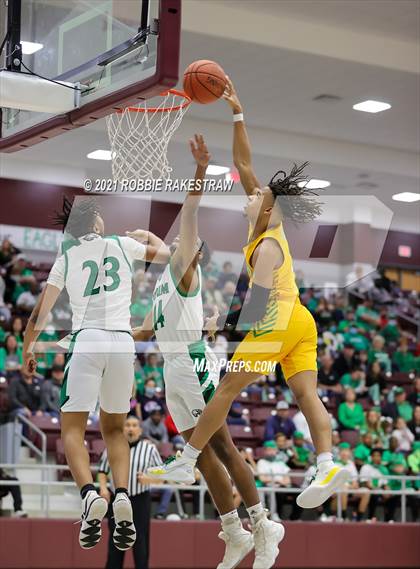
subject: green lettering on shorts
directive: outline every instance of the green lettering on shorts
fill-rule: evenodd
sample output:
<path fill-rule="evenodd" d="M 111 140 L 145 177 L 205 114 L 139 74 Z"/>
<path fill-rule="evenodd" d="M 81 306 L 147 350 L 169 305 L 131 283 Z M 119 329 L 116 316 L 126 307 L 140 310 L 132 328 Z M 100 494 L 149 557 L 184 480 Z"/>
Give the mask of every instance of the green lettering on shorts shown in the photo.
<path fill-rule="evenodd" d="M 65 363 L 65 368 L 63 381 L 60 392 L 60 409 L 66 404 L 70 397 L 67 394 L 67 385 L 68 375 L 70 367 L 70 362 L 73 352 L 77 336 L 80 332 L 80 330 L 73 334 L 71 339 L 68 353 L 66 354 Z"/>

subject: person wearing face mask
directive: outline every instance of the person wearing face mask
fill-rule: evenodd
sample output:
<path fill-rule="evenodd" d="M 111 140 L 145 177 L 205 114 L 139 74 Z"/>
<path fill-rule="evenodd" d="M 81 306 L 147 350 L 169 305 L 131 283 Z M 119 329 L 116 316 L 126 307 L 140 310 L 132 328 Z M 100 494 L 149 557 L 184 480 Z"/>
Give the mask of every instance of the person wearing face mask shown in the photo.
<path fill-rule="evenodd" d="M 146 420 L 150 416 L 153 411 L 158 410 L 164 415 L 164 407 L 160 398 L 157 394 L 156 384 L 153 379 L 148 379 L 145 383 L 144 394 L 138 394 L 137 399 L 140 405 L 141 412 L 141 416 L 142 420 Z"/>

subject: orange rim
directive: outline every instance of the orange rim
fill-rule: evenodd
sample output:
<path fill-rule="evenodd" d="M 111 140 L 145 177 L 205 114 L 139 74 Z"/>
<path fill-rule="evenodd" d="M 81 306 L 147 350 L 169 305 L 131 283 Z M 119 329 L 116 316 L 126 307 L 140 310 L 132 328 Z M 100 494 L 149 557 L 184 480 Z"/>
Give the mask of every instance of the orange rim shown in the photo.
<path fill-rule="evenodd" d="M 173 89 L 169 89 L 169 90 L 158 95 L 164 97 L 169 93 L 180 97 L 186 100 L 182 103 L 173 107 L 165 107 L 161 108 L 155 107 L 146 108 L 132 107 L 127 107 L 123 109 L 118 109 L 116 112 L 120 114 L 127 110 L 131 112 L 149 113 L 156 112 L 170 112 L 180 110 L 188 106 L 192 101 L 188 95 L 184 92 L 179 90 Z"/>

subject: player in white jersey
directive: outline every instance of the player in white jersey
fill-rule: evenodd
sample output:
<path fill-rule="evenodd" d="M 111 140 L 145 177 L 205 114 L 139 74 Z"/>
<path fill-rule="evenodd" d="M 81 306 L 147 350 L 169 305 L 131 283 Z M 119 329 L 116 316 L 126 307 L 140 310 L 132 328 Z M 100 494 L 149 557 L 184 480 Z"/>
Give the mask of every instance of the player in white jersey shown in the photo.
<path fill-rule="evenodd" d="M 160 349 L 164 356 L 164 375 L 167 406 L 176 426 L 186 441 L 188 441 L 201 413 L 214 393 L 219 381 L 219 375 L 217 358 L 201 338 L 204 321 L 202 299 L 200 262 L 205 266 L 209 261 L 207 245 L 198 238 L 197 216 L 201 191 L 189 192 L 182 208 L 180 234 L 171 247 L 172 257 L 156 284 L 153 295 L 153 308 L 140 328 L 133 331 L 134 340 L 145 340 L 155 335 Z M 253 480 L 252 472 L 241 457 L 232 440 L 226 423 L 213 437 L 199 458 L 198 467 L 205 478 L 214 503 L 221 517 L 222 531 L 219 535 L 226 543 L 225 556 L 217 569 L 234 569 L 254 547 L 253 535 L 244 529 L 234 505 L 232 487 L 227 470 L 248 507 L 260 502 Z M 196 135 L 195 141 L 191 141 L 191 151 L 197 163 L 196 180 L 203 180 L 210 157 L 202 136 Z"/>
<path fill-rule="evenodd" d="M 94 411 L 99 397 L 101 430 L 106 445 L 116 491 L 116 497 L 113 505 L 116 528 L 113 536 L 116 547 L 124 551 L 132 546 L 137 538 L 127 491 L 129 468 L 129 449 L 123 430 L 133 385 L 135 348 L 130 326 L 130 307 L 132 291 L 132 263 L 137 260 L 167 262 L 170 252 L 159 238 L 151 236 L 149 245 L 144 245 L 129 237 L 104 237 L 104 223 L 99 213 L 95 200 L 89 199 L 71 207 L 70 201 L 65 200 L 63 212 L 57 219 L 72 237 L 70 241 L 64 242 L 62 255 L 58 257 L 52 268 L 45 288 L 29 319 L 25 334 L 23 352 L 25 365 L 29 373 L 34 373 L 37 363 L 33 353 L 35 343 L 61 291 L 67 289 L 73 314 L 71 334 L 61 394 L 61 433 L 66 455 L 73 477 L 80 489 L 83 502 L 82 519 L 79 542 L 83 548 L 90 548 L 97 544 L 101 536 L 101 522 L 108 508 L 107 501 L 96 492 L 90 468 L 89 456 L 84 444 L 85 429 L 89 413 Z"/>

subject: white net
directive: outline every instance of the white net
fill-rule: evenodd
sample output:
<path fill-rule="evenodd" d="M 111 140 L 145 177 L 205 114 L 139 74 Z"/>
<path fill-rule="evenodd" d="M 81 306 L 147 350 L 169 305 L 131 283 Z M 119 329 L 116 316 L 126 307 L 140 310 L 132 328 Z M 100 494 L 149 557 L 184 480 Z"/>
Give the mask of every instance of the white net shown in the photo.
<path fill-rule="evenodd" d="M 106 120 L 111 149 L 113 178 L 117 181 L 137 179 L 165 179 L 170 178 L 172 169 L 169 164 L 167 157 L 168 144 L 173 134 L 178 127 L 191 101 L 183 93 L 171 90 L 161 96 L 157 106 L 148 107 L 146 100 L 136 107 L 129 107 L 120 112 L 108 116 Z"/>

